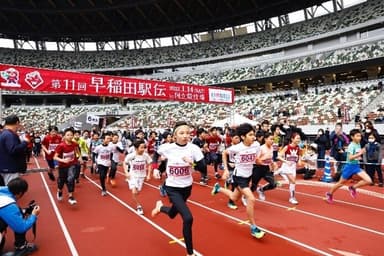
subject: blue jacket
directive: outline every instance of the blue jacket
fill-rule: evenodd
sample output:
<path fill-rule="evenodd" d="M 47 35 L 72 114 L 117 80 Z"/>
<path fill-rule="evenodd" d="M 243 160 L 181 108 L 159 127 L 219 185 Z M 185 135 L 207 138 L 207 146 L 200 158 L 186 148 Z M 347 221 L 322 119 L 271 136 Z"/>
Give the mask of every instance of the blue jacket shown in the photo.
<path fill-rule="evenodd" d="M 0 134 L 0 173 L 9 173 L 26 172 L 26 162 L 27 142 L 21 142 L 19 136 L 15 133 L 5 128 Z"/>
<path fill-rule="evenodd" d="M 0 217 L 14 232 L 19 233 L 24 233 L 31 228 L 34 223 L 36 222 L 37 218 L 35 215 L 31 215 L 24 219 L 20 209 L 16 203 L 16 200 L 13 194 L 9 191 L 8 187 L 4 186 L 0 188 Z"/>

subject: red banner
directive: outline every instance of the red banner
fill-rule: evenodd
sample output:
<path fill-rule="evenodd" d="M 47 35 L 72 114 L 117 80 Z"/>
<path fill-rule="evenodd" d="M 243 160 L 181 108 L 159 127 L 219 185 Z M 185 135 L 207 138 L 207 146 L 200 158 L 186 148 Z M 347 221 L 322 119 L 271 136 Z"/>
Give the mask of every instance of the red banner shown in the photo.
<path fill-rule="evenodd" d="M 234 90 L 215 87 L 203 86 L 186 84 L 160 81 L 113 76 L 55 70 L 45 69 L 30 67 L 0 64 L 1 80 L 1 88 L 7 90 L 16 90 L 57 93 L 119 97 L 145 99 L 169 101 L 185 101 L 203 103 L 233 104 L 234 100 Z"/>

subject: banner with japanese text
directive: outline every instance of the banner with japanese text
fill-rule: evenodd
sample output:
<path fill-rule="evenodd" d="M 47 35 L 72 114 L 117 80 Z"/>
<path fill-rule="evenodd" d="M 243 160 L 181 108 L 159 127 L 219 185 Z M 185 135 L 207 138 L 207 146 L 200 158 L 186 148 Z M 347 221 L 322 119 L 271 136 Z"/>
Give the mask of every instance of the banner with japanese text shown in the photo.
<path fill-rule="evenodd" d="M 15 90 L 70 94 L 100 96 L 118 97 L 144 99 L 168 101 L 184 101 L 202 103 L 233 104 L 234 100 L 234 89 L 229 89 L 216 87 L 195 85 L 161 81 L 140 79 L 125 77 L 74 72 L 12 65 L 4 64 L 0 64 L 1 84 L 1 88 L 5 90 Z"/>

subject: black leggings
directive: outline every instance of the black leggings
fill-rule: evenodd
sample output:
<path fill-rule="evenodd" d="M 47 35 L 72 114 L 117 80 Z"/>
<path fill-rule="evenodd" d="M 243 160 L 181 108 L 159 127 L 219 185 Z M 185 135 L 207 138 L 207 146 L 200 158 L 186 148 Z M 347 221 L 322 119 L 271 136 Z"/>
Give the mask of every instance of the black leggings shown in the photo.
<path fill-rule="evenodd" d="M 107 190 L 106 189 L 105 182 L 106 178 L 109 168 L 109 167 L 102 165 L 97 165 L 97 169 L 99 174 L 100 184 L 101 186 L 103 191 Z"/>
<path fill-rule="evenodd" d="M 111 159 L 111 164 L 110 171 L 108 177 L 112 179 L 114 179 L 115 178 L 118 164 L 118 162 L 116 162 L 112 160 Z"/>
<path fill-rule="evenodd" d="M 256 191 L 257 186 L 259 182 L 261 179 L 262 178 L 268 182 L 268 184 L 262 187 L 262 191 L 270 190 L 276 188 L 276 183 L 274 179 L 273 173 L 270 171 L 269 166 L 259 165 L 254 165 L 252 172 L 252 181 L 251 190 L 252 192 Z"/>
<path fill-rule="evenodd" d="M 160 211 L 166 214 L 173 220 L 179 212 L 183 220 L 183 234 L 186 246 L 187 252 L 189 254 L 193 254 L 192 231 L 193 217 L 191 212 L 186 203 L 187 200 L 191 194 L 192 186 L 187 187 L 183 188 L 164 186 L 164 187 L 172 204 L 172 207 L 162 206 Z"/>
<path fill-rule="evenodd" d="M 59 176 L 57 180 L 58 188 L 61 191 L 66 183 L 69 194 L 70 193 L 74 192 L 75 185 L 76 165 L 73 165 L 69 167 L 59 167 Z"/>

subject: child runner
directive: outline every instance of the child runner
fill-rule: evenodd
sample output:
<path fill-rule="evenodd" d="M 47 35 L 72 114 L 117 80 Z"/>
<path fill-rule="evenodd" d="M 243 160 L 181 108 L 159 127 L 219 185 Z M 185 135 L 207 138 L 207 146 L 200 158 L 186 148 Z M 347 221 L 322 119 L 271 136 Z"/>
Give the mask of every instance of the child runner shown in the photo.
<path fill-rule="evenodd" d="M 225 151 L 223 151 L 223 157 L 222 155 L 223 160 L 223 164 L 227 162 L 227 166 L 229 173 L 229 175 L 225 182 L 225 188 L 230 187 L 230 190 L 233 191 L 235 190 L 235 185 L 233 181 L 233 172 L 235 168 L 235 155 L 232 153 L 228 154 L 224 154 Z M 227 132 L 227 134 L 231 139 L 231 145 L 228 146 L 239 144 L 241 139 L 234 129 L 229 128 Z M 230 209 L 234 209 L 234 210 L 238 208 L 234 201 L 230 199 L 229 200 L 227 205 Z M 226 160 L 223 159 L 225 158 Z"/>
<path fill-rule="evenodd" d="M 190 142 L 190 128 L 186 122 L 178 122 L 175 124 L 174 133 L 175 143 L 167 144 L 163 144 L 158 148 L 158 153 L 167 159 L 167 165 L 166 170 L 167 176 L 164 187 L 171 203 L 171 207 L 164 206 L 161 200 L 157 201 L 156 206 L 151 213 L 153 217 L 161 212 L 167 214 L 172 219 L 176 217 L 179 212 L 183 220 L 183 236 L 185 241 L 187 253 L 189 256 L 194 255 L 192 237 L 192 230 L 193 216 L 186 202 L 191 194 L 193 180 L 192 173 L 194 164 L 197 169 L 207 168 L 206 166 L 203 155 L 199 147 L 191 143 Z"/>
<path fill-rule="evenodd" d="M 375 172 L 377 172 L 379 184 L 378 185 L 379 187 L 383 187 L 383 175 L 381 169 L 382 156 L 381 155 L 381 147 L 380 143 L 377 142 L 376 139 L 375 135 L 372 133 L 368 135 L 368 142 L 365 146 L 364 162 L 366 163 L 366 171 L 367 173 L 370 177 L 372 181 L 371 185 L 374 185 L 374 182 Z"/>
<path fill-rule="evenodd" d="M 370 184 L 372 181 L 368 174 L 363 170 L 360 169 L 359 161 L 364 153 L 366 152 L 365 148 L 361 149 L 361 145 L 360 144 L 362 137 L 361 131 L 355 129 L 350 130 L 350 135 L 352 142 L 348 145 L 347 154 L 347 161 L 342 171 L 340 180 L 332 187 L 330 191 L 326 193 L 326 200 L 329 204 L 333 202 L 333 196 L 334 192 L 344 185 L 347 181 L 349 179 L 355 174 L 356 174 L 362 178 L 359 182 L 352 186 L 349 186 L 349 190 L 350 194 L 353 198 L 356 198 L 356 188 Z"/>
<path fill-rule="evenodd" d="M 112 140 L 109 144 L 109 145 L 112 149 L 112 153 L 111 166 L 108 176 L 107 181 L 107 183 L 110 183 L 112 187 L 115 187 L 116 185 L 115 177 L 116 175 L 117 168 L 119 161 L 120 157 L 120 153 L 124 153 L 124 148 L 121 142 L 120 140 L 119 142 L 119 135 L 116 133 L 115 132 L 112 136 Z"/>
<path fill-rule="evenodd" d="M 96 132 L 93 132 L 91 140 L 89 142 L 89 147 L 91 154 L 91 159 L 92 163 L 91 168 L 91 172 L 93 175 L 94 171 L 96 173 L 98 173 L 96 159 L 96 154 L 94 151 L 96 147 L 102 144 L 102 140 L 100 140 L 99 136 L 100 136 L 98 132 L 94 131 Z"/>
<path fill-rule="evenodd" d="M 84 130 L 82 134 L 82 137 L 80 137 L 79 144 L 79 146 L 83 163 L 81 167 L 80 174 L 81 177 L 85 178 L 85 172 L 87 168 L 87 163 L 90 158 L 90 154 L 89 143 L 90 143 L 89 132 L 88 130 Z"/>
<path fill-rule="evenodd" d="M 80 135 L 81 135 L 81 131 L 79 130 L 74 130 L 74 132 L 73 141 L 77 143 L 79 146 L 79 155 L 76 155 L 76 158 L 80 158 L 83 160 L 81 157 L 81 145 L 86 145 L 86 144 L 85 140 L 82 139 Z M 81 171 L 81 166 L 80 162 L 77 162 L 75 168 L 75 179 L 76 183 L 79 183 L 79 179 Z"/>
<path fill-rule="evenodd" d="M 301 138 L 298 133 L 294 132 L 290 138 L 290 144 L 286 145 L 279 153 L 277 159 L 282 161 L 282 165 L 279 171 L 282 174 L 287 176 L 289 183 L 289 189 L 290 195 L 289 202 L 296 205 L 298 202 L 295 196 L 296 169 L 300 154 L 300 150 L 299 145 Z"/>
<path fill-rule="evenodd" d="M 245 123 L 239 126 L 236 130 L 237 133 L 240 137 L 242 142 L 236 145 L 234 145 L 224 150 L 223 155 L 228 156 L 226 155 L 235 154 L 235 169 L 233 175 L 233 180 L 236 190 L 233 191 L 220 187 L 219 183 L 216 183 L 213 188 L 211 194 L 214 195 L 220 192 L 224 194 L 234 201 L 238 200 L 241 195 L 245 195 L 247 202 L 246 209 L 248 218 L 251 223 L 251 235 L 259 239 L 263 237 L 265 233 L 256 226 L 254 215 L 254 208 L 255 198 L 249 186 L 252 176 L 252 172 L 253 166 L 256 161 L 256 157 L 260 149 L 259 143 L 255 141 L 255 132 L 251 124 Z M 225 157 L 223 178 L 225 179 L 229 177 L 229 172 L 228 168 L 227 157 Z"/>
<path fill-rule="evenodd" d="M 142 190 L 144 179 L 149 180 L 151 176 L 152 170 L 152 158 L 144 151 L 146 150 L 145 141 L 141 139 L 134 141 L 133 145 L 136 151 L 126 156 L 123 164 L 126 177 L 129 185 L 129 189 L 130 189 L 132 193 L 132 197 L 136 204 L 137 213 L 140 215 L 144 215 L 143 209 L 138 199 L 139 192 Z"/>
<path fill-rule="evenodd" d="M 221 163 L 222 162 L 221 158 L 221 154 L 219 154 L 219 149 L 220 145 L 222 142 L 222 140 L 217 129 L 217 127 L 211 127 L 209 135 L 206 139 L 206 143 L 208 144 L 209 154 L 209 163 L 214 165 L 215 178 L 220 180 L 221 176 L 218 171 L 218 167 Z"/>
<path fill-rule="evenodd" d="M 49 179 L 53 181 L 55 181 L 55 177 L 53 173 L 56 167 L 57 169 L 57 164 L 53 159 L 55 152 L 56 147 L 62 142 L 62 138 L 58 133 L 58 128 L 55 126 L 51 126 L 48 128 L 49 134 L 45 136 L 42 142 L 42 145 L 43 153 L 47 162 L 49 168 L 48 173 Z"/>
<path fill-rule="evenodd" d="M 274 156 L 274 135 L 268 132 L 264 132 L 264 144 L 260 148 L 259 154 L 256 159 L 256 164 L 254 168 L 252 180 L 252 186 L 256 186 L 257 188 L 256 190 L 259 196 L 259 199 L 263 201 L 265 200 L 265 196 L 264 192 L 272 189 L 276 188 L 276 184 L 272 170 L 276 169 L 276 164 L 273 160 Z M 262 178 L 268 182 L 265 186 L 258 186 L 258 184 L 261 179 Z"/>
<path fill-rule="evenodd" d="M 109 144 L 111 140 L 111 136 L 108 134 L 104 134 L 101 136 L 102 144 L 97 146 L 96 147 L 93 151 L 96 157 L 97 170 L 99 174 L 100 182 L 102 189 L 101 195 L 106 197 L 107 193 L 105 183 L 106 178 L 108 171 L 111 166 L 111 161 L 112 153 L 113 149 Z"/>
<path fill-rule="evenodd" d="M 68 190 L 68 202 L 72 205 L 76 204 L 77 202 L 74 197 L 73 194 L 75 186 L 75 172 L 76 166 L 78 162 L 77 156 L 80 156 L 80 153 L 78 145 L 73 139 L 74 135 L 74 131 L 71 127 L 64 130 L 64 136 L 63 141 L 56 147 L 54 157 L 53 159 L 57 161 L 59 168 L 59 172 L 57 181 L 58 189 L 57 194 L 57 198 L 60 202 L 63 199 L 62 194 L 62 190 L 65 183 Z M 80 162 L 82 161 L 80 157 Z"/>

